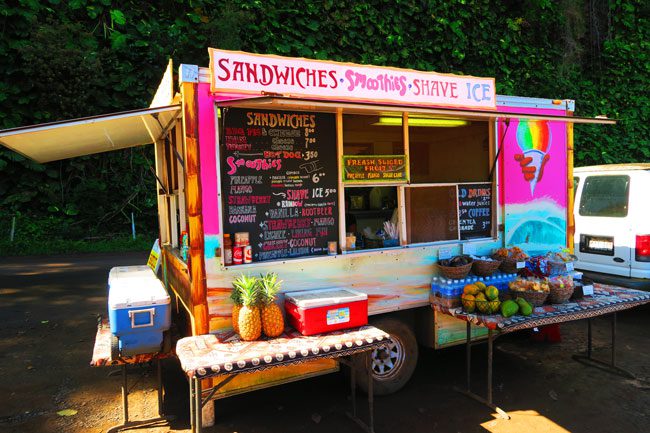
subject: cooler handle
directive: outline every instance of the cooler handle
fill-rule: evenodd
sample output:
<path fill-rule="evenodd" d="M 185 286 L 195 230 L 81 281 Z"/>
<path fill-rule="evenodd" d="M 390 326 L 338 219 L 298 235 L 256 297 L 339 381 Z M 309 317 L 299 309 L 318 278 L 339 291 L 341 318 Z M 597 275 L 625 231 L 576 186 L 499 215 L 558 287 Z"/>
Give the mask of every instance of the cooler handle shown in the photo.
<path fill-rule="evenodd" d="M 150 327 L 154 325 L 155 308 L 148 308 L 150 309 L 134 310 L 130 310 L 128 313 L 131 320 L 131 328 L 135 328 Z M 135 318 L 136 314 L 140 314 L 143 313 L 149 313 L 149 323 L 141 324 L 135 324 Z"/>

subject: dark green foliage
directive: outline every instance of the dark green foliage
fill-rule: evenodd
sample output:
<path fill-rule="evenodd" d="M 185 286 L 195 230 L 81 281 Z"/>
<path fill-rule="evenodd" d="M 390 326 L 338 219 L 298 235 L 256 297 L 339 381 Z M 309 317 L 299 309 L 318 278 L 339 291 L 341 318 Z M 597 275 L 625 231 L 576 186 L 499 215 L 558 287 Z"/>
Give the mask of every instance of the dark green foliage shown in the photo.
<path fill-rule="evenodd" d="M 648 1 L 524 0 L 493 1 L 485 0 L 423 1 L 384 0 L 356 1 L 312 0 L 299 1 L 277 0 L 164 0 L 156 2 L 94 0 L 0 1 L 0 129 L 147 106 L 169 57 L 179 63 L 207 65 L 207 46 L 257 52 L 495 77 L 499 94 L 576 99 L 578 116 L 608 115 L 622 120 L 617 126 L 575 126 L 576 165 L 650 160 L 650 26 Z M 0 240 L 10 231 L 7 222 L 16 213 L 38 221 L 44 231 L 52 217 L 57 222 L 49 236 L 70 235 L 81 237 L 107 233 L 128 233 L 130 212 L 136 212 L 140 232 L 156 232 L 155 186 L 146 161 L 154 161 L 150 148 L 141 148 L 40 165 L 0 148 Z"/>

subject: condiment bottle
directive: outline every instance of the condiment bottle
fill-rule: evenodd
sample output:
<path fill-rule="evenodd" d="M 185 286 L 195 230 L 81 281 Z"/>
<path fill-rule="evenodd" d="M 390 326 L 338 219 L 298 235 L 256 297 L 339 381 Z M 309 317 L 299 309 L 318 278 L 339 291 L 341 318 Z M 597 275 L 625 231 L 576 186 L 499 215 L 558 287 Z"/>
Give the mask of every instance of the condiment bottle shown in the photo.
<path fill-rule="evenodd" d="M 230 234 L 224 234 L 224 240 L 223 238 L 224 248 L 224 264 L 225 266 L 229 266 L 233 264 L 233 249 L 232 240 L 230 236 Z"/>

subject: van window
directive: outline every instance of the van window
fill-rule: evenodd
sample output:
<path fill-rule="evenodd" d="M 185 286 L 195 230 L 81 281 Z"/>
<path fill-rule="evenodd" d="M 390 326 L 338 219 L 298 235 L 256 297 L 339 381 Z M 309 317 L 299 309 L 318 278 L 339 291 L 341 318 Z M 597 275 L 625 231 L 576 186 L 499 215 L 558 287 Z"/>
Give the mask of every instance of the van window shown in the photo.
<path fill-rule="evenodd" d="M 581 216 L 609 217 L 623 217 L 627 216 L 628 210 L 628 201 L 630 177 L 625 175 L 604 175 L 602 176 L 590 176 L 586 177 L 583 188 L 579 211 Z"/>
<path fill-rule="evenodd" d="M 575 198 L 580 181 L 580 178 L 576 176 L 576 177 L 573 178 L 573 196 L 575 200 Z"/>

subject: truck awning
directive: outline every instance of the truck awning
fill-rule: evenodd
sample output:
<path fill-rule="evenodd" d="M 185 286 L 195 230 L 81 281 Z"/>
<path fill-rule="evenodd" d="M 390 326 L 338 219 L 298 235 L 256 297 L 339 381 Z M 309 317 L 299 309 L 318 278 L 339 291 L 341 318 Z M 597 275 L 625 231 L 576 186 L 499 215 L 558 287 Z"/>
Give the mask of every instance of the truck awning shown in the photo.
<path fill-rule="evenodd" d="M 604 117 L 578 117 L 570 115 L 533 114 L 524 112 L 518 112 L 478 110 L 443 108 L 433 108 L 413 106 L 382 105 L 354 102 L 339 102 L 309 99 L 292 98 L 273 95 L 227 100 L 216 102 L 219 107 L 265 108 L 270 109 L 301 109 L 307 111 L 335 112 L 341 110 L 347 114 L 366 114 L 370 112 L 376 114 L 396 116 L 401 115 L 401 112 L 407 112 L 411 115 L 417 116 L 441 118 L 460 118 L 472 120 L 523 119 L 556 121 L 568 123 L 597 124 L 616 124 L 617 120 Z"/>
<path fill-rule="evenodd" d="M 69 158 L 138 146 L 152 143 L 163 136 L 173 125 L 180 111 L 180 104 L 160 107 L 120 112 L 96 116 L 9 129 L 0 131 L 0 143 L 14 151 L 39 163 L 44 163 Z"/>

